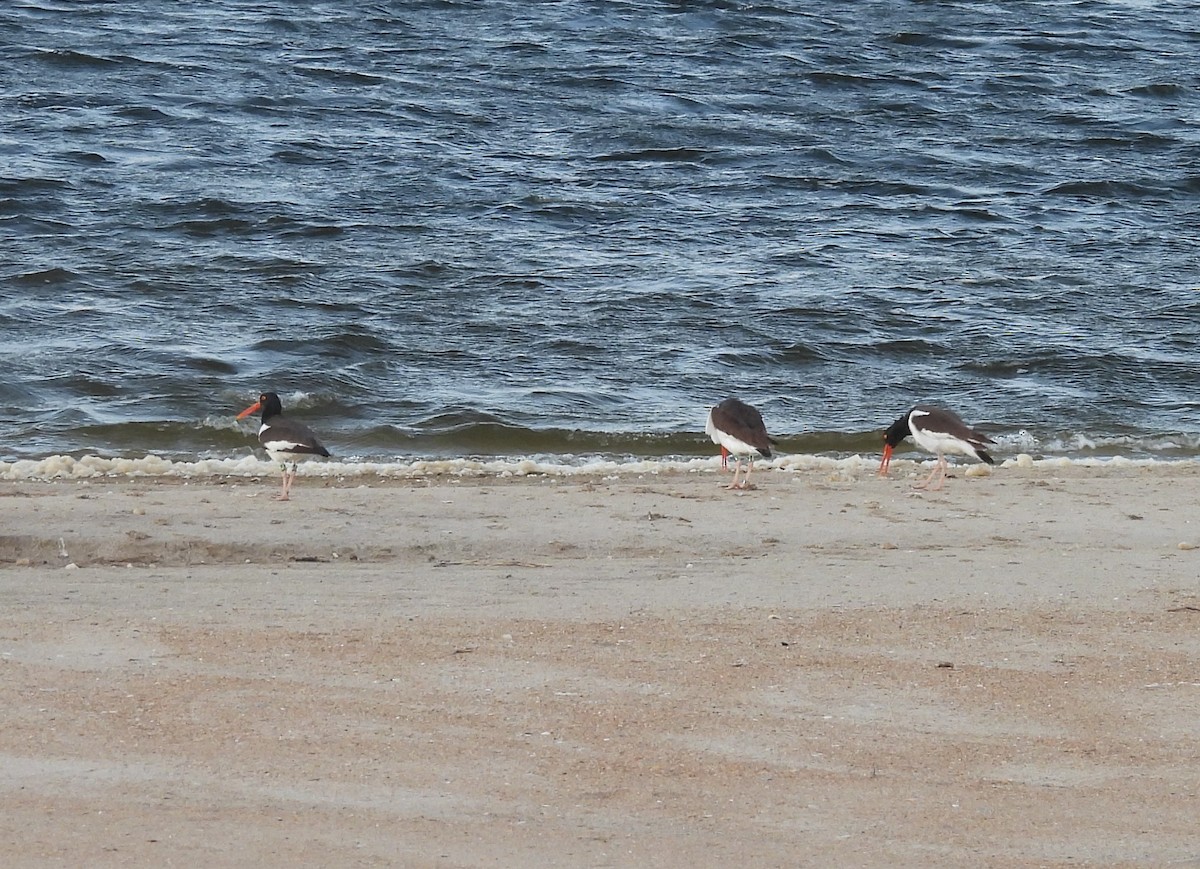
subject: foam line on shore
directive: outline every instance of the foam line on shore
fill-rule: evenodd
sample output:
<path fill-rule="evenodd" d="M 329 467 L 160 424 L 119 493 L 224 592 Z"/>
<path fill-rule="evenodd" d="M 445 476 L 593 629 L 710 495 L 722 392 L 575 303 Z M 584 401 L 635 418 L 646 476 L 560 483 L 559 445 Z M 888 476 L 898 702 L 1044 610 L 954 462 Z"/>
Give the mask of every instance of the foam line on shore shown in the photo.
<path fill-rule="evenodd" d="M 398 460 L 390 462 L 354 461 L 311 462 L 300 466 L 301 476 L 324 478 L 423 478 L 430 477 L 619 476 L 670 473 L 715 473 L 721 467 L 718 458 L 636 459 L 617 460 L 582 457 L 561 456 L 499 459 Z M 89 455 L 78 457 L 56 455 L 40 459 L 0 463 L 0 480 L 27 480 L 166 477 L 187 479 L 272 476 L 280 472 L 275 464 L 252 456 L 175 461 L 152 455 L 135 458 L 112 458 Z M 857 455 L 839 458 L 816 455 L 794 454 L 755 463 L 756 471 L 819 471 L 851 477 L 872 473 L 878 468 L 878 457 Z M 1092 458 L 1055 457 L 1036 459 L 1025 453 L 1003 460 L 997 468 L 1041 469 L 1102 467 L 1127 468 L 1147 466 L 1192 467 L 1198 463 L 1194 460 L 1131 459 L 1122 457 Z M 971 476 L 990 473 L 988 466 L 971 464 L 960 466 Z M 926 461 L 907 461 L 910 466 L 930 464 Z M 895 466 L 902 470 L 907 460 L 900 460 Z"/>

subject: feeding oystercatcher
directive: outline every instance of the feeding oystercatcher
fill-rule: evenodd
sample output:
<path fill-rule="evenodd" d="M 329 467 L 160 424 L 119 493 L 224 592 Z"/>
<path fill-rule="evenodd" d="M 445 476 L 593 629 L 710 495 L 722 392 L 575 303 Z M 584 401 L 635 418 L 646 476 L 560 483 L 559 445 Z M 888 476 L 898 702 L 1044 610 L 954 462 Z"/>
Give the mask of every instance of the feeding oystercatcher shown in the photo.
<path fill-rule="evenodd" d="M 915 488 L 941 489 L 945 479 L 947 466 L 946 453 L 959 454 L 993 465 L 995 461 L 985 449 L 986 445 L 995 443 L 991 438 L 969 427 L 954 412 L 928 405 L 917 405 L 894 422 L 885 432 L 885 445 L 878 475 L 886 477 L 894 447 L 907 436 L 911 436 L 915 443 L 925 451 L 936 454 L 937 458 L 933 472 Z M 937 475 L 936 485 L 930 485 Z"/>
<path fill-rule="evenodd" d="M 272 391 L 260 394 L 258 401 L 238 414 L 237 419 L 241 419 L 261 409 L 262 422 L 258 434 L 259 441 L 272 459 L 280 463 L 283 476 L 282 489 L 276 500 L 289 501 L 290 488 L 296 476 L 298 462 L 319 456 L 326 457 L 331 455 L 308 427 L 296 421 L 283 417 L 281 402 L 278 395 Z M 290 473 L 287 467 L 287 462 L 291 462 Z"/>
<path fill-rule="evenodd" d="M 758 410 L 736 398 L 731 397 L 724 400 L 710 410 L 705 429 L 712 441 L 721 447 L 722 466 L 727 467 L 729 454 L 735 455 L 735 467 L 733 480 L 728 489 L 748 489 L 748 481 L 755 456 L 770 458 L 772 440 L 768 435 L 761 415 Z M 745 476 L 739 485 L 738 481 L 742 455 L 748 458 Z"/>

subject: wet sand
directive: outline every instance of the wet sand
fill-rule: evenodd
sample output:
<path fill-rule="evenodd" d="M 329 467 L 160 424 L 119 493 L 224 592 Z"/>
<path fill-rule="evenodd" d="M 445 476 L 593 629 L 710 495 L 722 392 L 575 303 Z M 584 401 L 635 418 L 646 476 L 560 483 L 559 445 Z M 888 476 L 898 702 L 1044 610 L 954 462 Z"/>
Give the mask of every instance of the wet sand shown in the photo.
<path fill-rule="evenodd" d="M 1194 464 L 1008 467 L 980 479 L 957 472 L 942 493 L 913 494 L 908 461 L 887 481 L 860 470 L 755 473 L 753 491 L 729 492 L 718 473 L 381 481 L 299 478 L 290 503 L 274 502 L 278 479 L 136 479 L 0 483 L 0 705 L 0 866 L 770 866 L 955 867 L 1200 866 L 1200 525 L 1200 472 Z"/>

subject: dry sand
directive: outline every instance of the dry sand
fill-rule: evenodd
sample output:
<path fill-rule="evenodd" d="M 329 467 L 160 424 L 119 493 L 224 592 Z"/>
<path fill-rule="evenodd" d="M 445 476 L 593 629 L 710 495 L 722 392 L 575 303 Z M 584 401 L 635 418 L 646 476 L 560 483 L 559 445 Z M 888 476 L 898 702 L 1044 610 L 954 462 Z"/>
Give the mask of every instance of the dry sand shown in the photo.
<path fill-rule="evenodd" d="M 715 473 L 638 476 L 342 482 L 300 478 L 290 504 L 271 501 L 279 481 L 133 479 L 0 483 L 0 866 L 861 867 L 1200 866 L 1200 548 L 1200 474 L 1193 464 L 1149 466 L 1004 468 L 989 478 L 952 477 L 944 493 L 913 495 L 906 480 L 842 471 L 756 473 L 757 490 L 731 493 Z"/>

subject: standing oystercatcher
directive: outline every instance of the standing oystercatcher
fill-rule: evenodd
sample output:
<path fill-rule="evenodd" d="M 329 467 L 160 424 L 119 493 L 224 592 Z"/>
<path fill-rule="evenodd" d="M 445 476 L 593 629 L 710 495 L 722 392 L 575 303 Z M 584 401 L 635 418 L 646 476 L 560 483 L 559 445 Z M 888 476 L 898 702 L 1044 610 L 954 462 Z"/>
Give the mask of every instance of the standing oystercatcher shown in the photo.
<path fill-rule="evenodd" d="M 735 455 L 735 468 L 733 480 L 728 489 L 746 489 L 755 456 L 770 458 L 772 441 L 767 432 L 761 415 L 758 410 L 736 398 L 731 397 L 724 400 L 710 410 L 705 429 L 712 441 L 721 447 L 722 466 L 727 467 L 729 454 Z M 742 456 L 746 456 L 748 461 L 745 476 L 739 485 L 738 478 Z"/>
<path fill-rule="evenodd" d="M 954 412 L 928 405 L 917 405 L 894 422 L 885 432 L 885 446 L 878 474 L 886 477 L 894 447 L 909 435 L 920 448 L 937 456 L 935 467 L 928 477 L 914 488 L 937 490 L 941 489 L 946 476 L 947 463 L 945 453 L 960 454 L 991 465 L 995 462 L 984 446 L 995 443 L 991 438 L 969 427 Z M 936 485 L 931 485 L 936 475 Z"/>
<path fill-rule="evenodd" d="M 239 420 L 261 409 L 261 424 L 258 434 L 259 441 L 272 459 L 280 463 L 283 476 L 282 489 L 276 500 L 288 501 L 291 486 L 296 476 L 298 463 L 318 456 L 327 457 L 331 455 L 308 427 L 296 421 L 283 417 L 279 396 L 272 391 L 260 394 L 258 401 L 238 414 Z M 291 464 L 290 474 L 287 466 L 289 460 Z"/>

